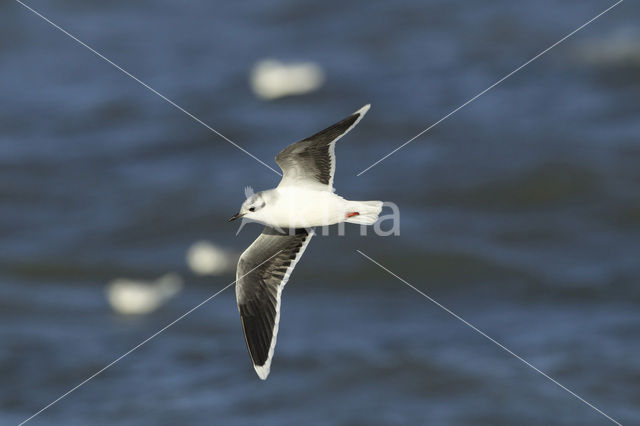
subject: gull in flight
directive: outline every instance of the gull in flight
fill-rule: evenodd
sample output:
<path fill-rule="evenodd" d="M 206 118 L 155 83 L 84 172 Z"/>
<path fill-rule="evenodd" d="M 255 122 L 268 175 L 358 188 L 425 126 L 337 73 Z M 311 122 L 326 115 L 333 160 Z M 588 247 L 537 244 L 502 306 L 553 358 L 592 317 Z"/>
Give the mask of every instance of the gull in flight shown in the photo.
<path fill-rule="evenodd" d="M 237 268 L 236 296 L 246 343 L 254 367 L 260 379 L 265 380 L 269 374 L 277 337 L 280 313 L 282 290 L 314 233 L 312 228 L 345 222 L 367 225 L 375 223 L 382 208 L 382 201 L 349 201 L 334 193 L 333 183 L 335 167 L 335 142 L 355 127 L 371 106 L 367 105 L 346 118 L 314 135 L 289 146 L 274 157 L 284 174 L 277 188 L 255 193 L 245 200 L 239 212 L 230 219 L 245 218 L 265 225 L 263 232 L 240 257 Z"/>

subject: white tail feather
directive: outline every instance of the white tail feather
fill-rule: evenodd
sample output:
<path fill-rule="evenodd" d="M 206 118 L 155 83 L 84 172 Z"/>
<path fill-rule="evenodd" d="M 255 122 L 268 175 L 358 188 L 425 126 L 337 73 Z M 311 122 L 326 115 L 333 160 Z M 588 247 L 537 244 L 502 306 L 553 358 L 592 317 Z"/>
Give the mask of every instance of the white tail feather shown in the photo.
<path fill-rule="evenodd" d="M 348 205 L 348 213 L 358 213 L 358 214 L 347 218 L 345 222 L 365 225 L 371 225 L 376 222 L 382 209 L 383 203 L 382 201 L 350 201 Z"/>

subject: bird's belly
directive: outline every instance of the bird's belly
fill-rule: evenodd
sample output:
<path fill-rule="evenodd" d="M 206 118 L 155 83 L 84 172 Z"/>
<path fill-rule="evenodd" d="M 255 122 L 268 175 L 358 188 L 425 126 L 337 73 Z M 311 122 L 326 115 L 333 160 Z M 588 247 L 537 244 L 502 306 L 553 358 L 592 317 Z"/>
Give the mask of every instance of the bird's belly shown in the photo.
<path fill-rule="evenodd" d="M 284 228 L 299 228 L 331 225 L 344 221 L 345 215 L 346 201 L 341 197 L 333 193 L 325 191 L 285 191 L 277 200 L 276 207 L 273 212 L 273 222 L 267 224 Z"/>

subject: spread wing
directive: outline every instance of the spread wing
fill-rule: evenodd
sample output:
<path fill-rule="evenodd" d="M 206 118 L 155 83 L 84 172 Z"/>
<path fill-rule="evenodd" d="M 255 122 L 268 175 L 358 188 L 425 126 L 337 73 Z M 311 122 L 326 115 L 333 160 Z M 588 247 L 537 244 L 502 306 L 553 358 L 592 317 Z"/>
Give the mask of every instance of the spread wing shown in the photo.
<path fill-rule="evenodd" d="M 265 380 L 269 373 L 277 336 L 281 302 L 281 293 L 290 275 L 313 235 L 304 228 L 281 232 L 266 226 L 262 233 L 240 257 L 237 270 L 236 295 L 246 342 L 254 368 L 261 379 Z"/>
<path fill-rule="evenodd" d="M 283 176 L 279 186 L 308 185 L 313 185 L 328 191 L 333 191 L 333 183 L 335 168 L 335 142 L 351 130 L 369 110 L 370 105 L 366 105 L 348 117 L 333 125 L 303 140 L 288 146 L 275 157 L 277 163 L 283 171 Z"/>

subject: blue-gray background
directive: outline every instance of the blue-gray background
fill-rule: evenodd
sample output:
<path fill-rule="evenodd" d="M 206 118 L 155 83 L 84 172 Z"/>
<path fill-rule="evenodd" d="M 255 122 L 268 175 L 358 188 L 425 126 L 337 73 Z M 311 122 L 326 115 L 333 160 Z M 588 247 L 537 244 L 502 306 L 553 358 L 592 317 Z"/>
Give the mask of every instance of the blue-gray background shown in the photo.
<path fill-rule="evenodd" d="M 336 187 L 346 198 L 394 200 L 401 208 L 400 237 L 360 237 L 354 225 L 346 237 L 315 238 L 286 288 L 277 351 L 269 381 L 259 382 L 249 362 L 231 288 L 33 420 L 31 424 L 437 424 L 608 424 L 606 419 L 354 252 L 360 248 L 621 422 L 640 421 L 640 121 L 640 7 L 628 1 L 359 178 L 355 174 L 611 4 L 605 1 L 486 1 L 324 2 L 281 0 L 274 2 L 145 1 L 123 2 L 32 0 L 29 4 L 271 165 L 279 149 L 332 123 L 370 101 L 372 109 L 356 130 L 339 142 Z M 0 13 L 0 424 L 16 424 L 232 280 L 233 274 L 207 279 L 192 276 L 183 257 L 191 242 L 205 238 L 241 251 L 259 232 L 257 224 L 246 228 L 238 238 L 226 219 L 239 208 L 245 184 L 262 190 L 275 185 L 279 177 L 83 48 L 14 1 L 4 1 Z M 252 64 L 263 58 L 316 61 L 327 70 L 327 84 L 315 94 L 269 102 L 254 98 L 247 81 Z M 174 270 L 186 277 L 186 289 L 153 315 L 132 319 L 113 315 L 104 298 L 104 284 L 116 277 L 149 278 Z"/>

